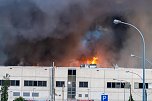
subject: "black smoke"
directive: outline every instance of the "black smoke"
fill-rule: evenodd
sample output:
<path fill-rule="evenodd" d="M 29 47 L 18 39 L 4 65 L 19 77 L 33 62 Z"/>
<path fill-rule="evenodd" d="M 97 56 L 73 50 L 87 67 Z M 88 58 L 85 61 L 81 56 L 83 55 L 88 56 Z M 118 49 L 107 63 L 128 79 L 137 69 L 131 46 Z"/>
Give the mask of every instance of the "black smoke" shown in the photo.
<path fill-rule="evenodd" d="M 130 39 L 135 36 L 129 33 L 132 32 L 128 26 L 121 24 L 113 25 L 113 19 L 118 19 L 127 22 L 133 22 L 137 25 L 137 19 L 140 19 L 140 14 L 145 11 L 146 5 L 148 3 L 144 3 L 140 1 L 136 4 L 139 5 L 144 4 L 139 7 L 135 7 L 134 3 L 130 3 L 129 1 L 122 1 L 118 0 L 114 1 L 106 0 L 82 0 L 84 1 L 79 0 L 75 1 L 67 0 L 55 0 L 57 1 L 50 0 L 46 0 L 43 2 L 40 0 L 7 0 L 9 1 L 2 0 L 0 3 L 0 21 L 1 19 L 0 30 L 1 48 L 0 55 L 1 65 L 41 65 L 48 66 L 54 61 L 56 65 L 63 66 L 80 65 L 81 61 L 85 58 L 89 58 L 95 56 L 99 56 L 99 63 L 103 66 L 108 66 L 112 64 L 117 62 L 124 63 L 125 59 L 123 61 L 122 57 L 125 51 L 127 47 L 135 47 L 130 44 Z"/>

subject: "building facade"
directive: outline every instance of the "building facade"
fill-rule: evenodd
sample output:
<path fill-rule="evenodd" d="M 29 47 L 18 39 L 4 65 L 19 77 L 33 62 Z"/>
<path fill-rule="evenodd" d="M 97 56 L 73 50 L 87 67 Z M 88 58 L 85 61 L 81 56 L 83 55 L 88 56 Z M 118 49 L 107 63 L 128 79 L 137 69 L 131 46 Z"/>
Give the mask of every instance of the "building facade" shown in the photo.
<path fill-rule="evenodd" d="M 28 66 L 1 66 L 0 69 L 0 86 L 2 85 L 4 78 L 2 77 L 6 75 L 6 73 L 10 75 L 10 86 L 8 91 L 9 97 L 9 101 L 13 101 L 16 97 L 22 96 L 23 97 L 27 100 L 42 101 L 101 101 L 101 96 L 103 95 L 107 95 L 108 97 L 108 101 L 128 101 L 130 94 L 132 94 L 133 99 L 136 101 L 142 101 L 142 69 L 128 68 L 98 68 L 95 66 L 87 65 L 89 66 L 73 67 L 50 67 Z M 145 77 L 147 97 L 147 101 L 152 101 L 152 70 L 150 69 L 146 69 L 146 73 Z"/>

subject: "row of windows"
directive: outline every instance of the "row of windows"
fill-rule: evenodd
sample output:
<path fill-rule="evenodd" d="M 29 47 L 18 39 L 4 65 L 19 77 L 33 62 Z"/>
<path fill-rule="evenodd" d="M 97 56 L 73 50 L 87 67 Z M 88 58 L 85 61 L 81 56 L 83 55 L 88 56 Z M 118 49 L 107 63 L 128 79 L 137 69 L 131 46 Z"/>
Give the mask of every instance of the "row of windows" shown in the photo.
<path fill-rule="evenodd" d="M 23 92 L 23 96 L 26 97 L 30 97 L 30 92 Z M 39 93 L 32 92 L 32 97 L 39 97 Z M 13 92 L 13 96 L 21 96 L 20 93 L 21 92 Z"/>
<path fill-rule="evenodd" d="M 20 81 L 18 80 L 10 80 L 10 86 L 20 86 Z M 4 80 L 0 80 L 0 85 L 1 87 L 4 83 Z"/>
<path fill-rule="evenodd" d="M 134 85 L 135 89 L 142 89 L 143 87 L 143 83 L 141 83 L 135 82 Z M 150 88 L 149 84 L 150 85 L 152 84 L 145 83 L 146 86 L 145 87 L 146 89 Z"/>
<path fill-rule="evenodd" d="M 130 83 L 128 82 L 124 83 L 120 82 L 107 82 L 107 88 L 130 88 Z M 142 89 L 143 87 L 143 83 L 141 83 L 135 82 L 134 84 L 134 88 L 137 89 Z M 148 83 L 146 83 L 145 82 L 146 88 L 150 88 L 151 85 L 152 87 L 152 84 Z"/>
<path fill-rule="evenodd" d="M 107 82 L 107 88 L 130 88 L 130 83 L 128 82 L 124 83 L 120 82 Z"/>
<path fill-rule="evenodd" d="M 28 80 L 30 81 L 26 80 L 24 82 L 24 86 L 33 86 L 46 87 L 47 85 L 47 81 L 36 81 Z"/>
<path fill-rule="evenodd" d="M 88 87 L 88 82 L 79 82 L 79 87 L 89 88 Z"/>
<path fill-rule="evenodd" d="M 65 86 L 65 81 L 56 81 L 56 87 L 61 87 Z M 79 82 L 79 87 L 89 88 L 88 87 L 88 82 Z M 69 82 L 68 85 L 70 87 L 75 87 L 76 85 L 76 83 L 74 82 Z"/>
<path fill-rule="evenodd" d="M 130 83 L 128 82 L 122 83 L 124 82 L 107 82 L 107 88 L 130 88 Z M 61 87 L 65 86 L 65 82 L 63 81 L 56 81 L 56 87 Z M 88 82 L 79 82 L 79 87 L 88 88 Z M 144 84 L 135 82 L 135 87 L 136 89 L 140 88 L 138 89 L 143 88 L 143 85 Z M 147 86 L 151 84 L 145 83 L 147 89 L 148 88 L 150 88 Z M 67 90 L 71 90 L 73 88 L 70 88 Z M 74 89 L 74 87 L 72 91 L 76 91 Z M 70 84 L 68 85 L 70 85 L 74 84 L 72 83 Z M 75 83 L 75 82 L 74 81 L 74 83 Z M 72 87 L 72 86 L 71 85 L 71 87 Z"/>
<path fill-rule="evenodd" d="M 78 97 L 82 97 L 82 94 L 78 94 Z M 88 94 L 85 94 L 85 97 L 88 97 Z"/>
<path fill-rule="evenodd" d="M 26 80 L 24 82 L 24 86 L 35 86 L 46 87 L 47 85 L 47 81 L 36 81 L 28 80 L 30 81 Z M 18 80 L 10 80 L 10 86 L 20 86 L 20 81 Z M 4 83 L 4 80 L 0 80 L 0 85 L 1 87 Z"/>

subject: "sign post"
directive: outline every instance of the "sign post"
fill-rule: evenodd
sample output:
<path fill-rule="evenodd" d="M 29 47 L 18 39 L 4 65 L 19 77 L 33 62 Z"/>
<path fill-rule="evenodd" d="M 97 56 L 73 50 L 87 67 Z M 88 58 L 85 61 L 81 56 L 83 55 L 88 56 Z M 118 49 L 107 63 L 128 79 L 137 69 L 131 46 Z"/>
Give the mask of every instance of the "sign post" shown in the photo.
<path fill-rule="evenodd" d="M 101 101 L 108 101 L 108 95 L 101 95 Z"/>

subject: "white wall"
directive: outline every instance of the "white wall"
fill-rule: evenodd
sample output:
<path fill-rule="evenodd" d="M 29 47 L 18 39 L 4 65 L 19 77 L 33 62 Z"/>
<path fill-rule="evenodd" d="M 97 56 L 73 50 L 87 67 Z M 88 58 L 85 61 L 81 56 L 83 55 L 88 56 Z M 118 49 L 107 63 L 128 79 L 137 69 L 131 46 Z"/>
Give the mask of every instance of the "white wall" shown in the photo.
<path fill-rule="evenodd" d="M 23 92 L 29 92 L 30 94 L 30 96 L 28 97 L 23 97 L 29 99 L 33 99 L 32 94 L 33 92 L 38 93 L 39 93 L 39 96 L 38 97 L 34 97 L 34 99 L 45 99 L 50 98 L 50 72 L 49 67 L 41 67 L 23 66 L 25 67 L 19 66 L 10 66 L 6 67 L 2 66 L 0 68 L 0 79 L 1 81 L 7 72 L 10 76 L 10 80 L 20 80 L 20 86 L 10 86 L 9 89 L 8 93 L 9 95 L 9 101 L 14 101 L 12 100 L 18 96 L 13 96 L 13 93 L 16 92 L 20 92 L 20 96 L 23 96 Z M 33 87 L 29 86 L 24 86 L 24 80 L 42 81 L 47 81 L 47 87 L 41 87 L 31 86 Z"/>
<path fill-rule="evenodd" d="M 55 97 L 56 101 L 62 101 L 64 97 L 65 101 L 67 98 L 67 94 L 68 74 L 68 69 L 76 69 L 76 99 L 86 100 L 91 99 L 95 101 L 101 101 L 101 96 L 103 93 L 108 95 L 109 97 L 109 101 L 124 101 L 124 98 L 127 101 L 129 97 L 130 91 L 129 89 L 119 88 L 107 88 L 107 82 L 120 82 L 118 81 L 114 81 L 113 78 L 126 81 L 131 83 L 131 87 L 132 87 L 131 91 L 134 99 L 136 101 L 141 101 L 142 97 L 142 89 L 135 89 L 134 87 L 134 83 L 137 82 L 142 83 L 140 76 L 142 77 L 142 69 L 124 68 L 115 68 L 117 69 L 111 68 L 89 68 L 69 67 L 55 67 L 55 76 L 54 80 L 57 81 L 65 81 L 65 87 L 56 87 L 56 85 L 54 81 L 55 91 Z M 51 89 L 52 83 L 51 85 L 52 80 L 51 79 L 52 74 L 50 67 L 43 67 L 23 66 L 25 67 L 19 66 L 11 66 L 5 67 L 7 66 L 1 66 L 0 69 L 0 79 L 1 81 L 7 72 L 10 76 L 10 80 L 20 80 L 20 86 L 13 86 L 9 87 L 9 92 L 8 90 L 9 96 L 9 101 L 12 101 L 15 97 L 13 96 L 13 92 L 20 92 L 22 97 L 22 92 L 30 92 L 30 94 L 34 91 L 39 93 L 39 97 L 34 97 L 34 98 L 35 99 L 40 100 L 44 99 L 51 98 Z M 25 87 L 24 84 L 24 80 L 30 80 L 47 81 L 47 87 Z M 146 78 L 145 82 L 148 83 L 152 83 L 152 70 L 150 69 L 146 69 Z M 84 81 L 88 82 L 88 88 L 81 88 L 79 87 L 79 83 L 80 81 Z M 148 101 L 152 101 L 152 87 L 150 90 L 150 87 L 147 91 L 148 97 Z M 130 73 L 126 73 L 126 71 L 128 71 L 136 73 L 137 75 Z M 31 95 L 29 96 L 31 97 L 24 97 L 28 99 L 33 99 Z M 82 93 L 82 97 L 77 96 Z M 85 94 L 88 94 L 88 97 L 85 97 Z M 125 96 L 124 97 L 124 94 L 125 91 Z"/>

